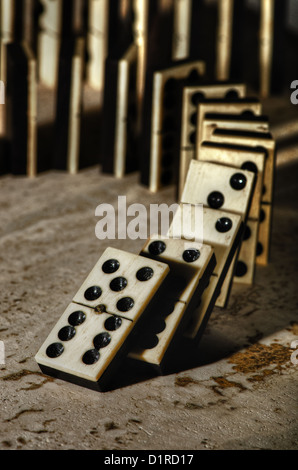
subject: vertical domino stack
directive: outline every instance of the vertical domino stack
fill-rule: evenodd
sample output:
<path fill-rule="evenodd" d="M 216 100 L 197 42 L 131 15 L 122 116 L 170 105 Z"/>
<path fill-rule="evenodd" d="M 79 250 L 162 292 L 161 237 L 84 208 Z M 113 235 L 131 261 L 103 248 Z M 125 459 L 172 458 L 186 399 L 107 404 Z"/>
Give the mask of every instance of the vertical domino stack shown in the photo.
<path fill-rule="evenodd" d="M 222 128 L 223 130 L 240 132 L 251 131 L 266 135 L 269 131 L 269 122 L 267 117 L 261 115 L 262 110 L 262 106 L 260 102 L 251 100 L 248 101 L 244 99 L 232 104 L 206 103 L 199 104 L 198 109 L 196 144 L 196 159 L 206 161 L 206 153 L 212 161 L 216 161 L 212 155 L 213 151 L 212 144 L 209 145 L 213 139 L 213 134 L 217 128 Z M 254 276 L 254 265 L 256 260 L 257 240 L 259 228 L 260 198 L 258 189 L 255 194 L 251 212 L 248 217 L 246 234 L 245 234 L 235 274 L 234 281 L 238 282 L 252 284 Z M 236 167 L 251 168 L 257 175 L 259 189 L 263 178 L 264 152 L 261 151 L 262 156 L 257 156 L 257 152 L 254 153 L 251 159 L 244 161 L 242 157 L 248 153 L 246 148 L 237 148 L 232 140 L 226 146 L 222 142 L 222 149 L 219 142 L 215 152 L 221 162 L 221 155 L 225 155 L 224 162 Z M 226 158 L 230 150 L 230 157 L 233 153 L 232 161 Z M 224 110 L 224 114 L 220 112 Z"/>
<path fill-rule="evenodd" d="M 184 87 L 182 99 L 181 121 L 181 134 L 180 147 L 178 193 L 178 197 L 180 198 L 182 194 L 190 162 L 195 156 L 195 151 L 197 131 L 198 113 L 198 104 L 207 100 L 215 100 L 217 104 L 221 100 L 225 101 L 232 98 L 240 99 L 245 97 L 246 93 L 246 86 L 243 84 L 218 84 L 203 85 L 192 87 Z"/>
<path fill-rule="evenodd" d="M 254 279 L 259 227 L 259 221 L 261 206 L 261 202 L 263 187 L 263 183 L 266 152 L 261 149 L 255 149 L 247 147 L 238 148 L 237 146 L 223 146 L 219 144 L 208 142 L 204 142 L 200 148 L 200 161 L 214 162 L 241 170 L 246 169 L 254 172 L 256 176 L 255 187 L 250 209 L 248 215 L 246 226 L 236 267 L 234 274 L 234 282 L 239 282 L 247 284 L 252 284 Z"/>
<path fill-rule="evenodd" d="M 148 185 L 150 191 L 155 192 L 167 185 L 177 183 L 178 179 L 179 157 L 179 149 L 181 114 L 181 96 L 183 87 L 199 81 L 205 72 L 205 65 L 202 61 L 188 62 L 183 62 L 162 70 L 156 71 L 152 74 L 148 93 L 150 98 L 146 104 L 146 109 L 150 110 L 147 116 L 142 145 L 142 153 L 144 163 L 141 170 L 141 174 L 142 183 Z"/>
<path fill-rule="evenodd" d="M 270 132 L 266 132 L 240 131 L 229 129 L 218 129 L 213 131 L 210 141 L 224 144 L 238 146 L 239 148 L 246 147 L 259 150 L 261 149 L 266 156 L 265 158 L 264 179 L 262 193 L 260 214 L 259 221 L 259 231 L 256 263 L 259 265 L 267 265 L 269 261 L 270 251 L 270 239 L 271 225 L 274 181 L 276 144 Z"/>
<path fill-rule="evenodd" d="M 208 207 L 203 207 L 203 234 L 204 243 L 213 248 L 217 263 L 210 279 L 210 283 L 202 296 L 201 302 L 195 310 L 185 331 L 184 335 L 197 341 L 201 338 L 207 322 L 220 294 L 234 258 L 240 246 L 243 235 L 244 227 L 243 216 L 231 212 L 227 212 Z M 177 237 L 181 236 L 185 240 L 191 240 L 194 236 L 194 231 L 189 229 L 191 220 L 191 227 L 195 227 L 196 209 L 196 205 L 181 203 L 179 208 L 174 217 L 169 233 L 170 237 Z M 191 179 L 191 173 L 189 175 Z"/>
<path fill-rule="evenodd" d="M 253 107 L 251 109 L 247 109 L 247 105 L 243 105 L 246 109 L 240 114 L 233 114 L 233 110 L 241 112 L 241 108 L 243 107 L 226 105 L 226 113 L 214 112 L 208 112 L 210 108 L 214 108 L 203 104 L 199 106 L 198 115 L 197 138 L 196 145 L 198 156 L 200 151 L 200 147 L 203 142 L 208 142 L 211 138 L 213 132 L 215 128 L 228 129 L 232 129 L 238 131 L 245 130 L 249 130 L 262 133 L 269 133 L 269 124 L 268 117 L 256 114 L 254 113 L 259 111 L 259 106 Z"/>
<path fill-rule="evenodd" d="M 196 204 L 200 203 L 207 207 L 225 212 L 239 215 L 244 224 L 246 224 L 251 202 L 254 192 L 255 177 L 254 173 L 243 169 L 241 171 L 223 164 L 198 161 L 193 160 L 190 166 L 187 179 L 181 199 L 182 203 Z M 224 307 L 227 305 L 233 277 L 234 269 L 236 265 L 238 256 L 237 252 L 226 276 L 216 303 L 217 306 Z"/>
<path fill-rule="evenodd" d="M 161 373 L 166 372 L 171 364 L 171 357 L 178 346 L 182 334 L 197 341 L 201 338 L 220 292 L 221 287 L 233 258 L 239 246 L 243 232 L 243 224 L 241 216 L 234 214 L 208 208 L 203 208 L 202 218 L 197 221 L 196 206 L 189 204 L 181 204 L 175 215 L 167 238 L 154 236 L 145 245 L 141 254 L 146 257 L 168 263 L 170 267 L 170 273 L 168 279 L 170 286 L 165 283 L 163 292 L 161 291 L 160 300 L 150 324 L 139 337 L 134 348 L 129 355 L 132 359 L 151 365 Z M 200 237 L 201 230 L 204 234 L 204 245 L 197 241 L 189 241 Z M 194 232 L 190 227 L 195 227 Z"/>
<path fill-rule="evenodd" d="M 141 253 L 144 257 L 168 264 L 170 272 L 159 293 L 158 300 L 148 322 L 139 336 L 133 349 L 128 356 L 133 359 L 149 364 L 162 373 L 166 371 L 172 355 L 194 311 L 200 303 L 203 295 L 208 286 L 216 264 L 213 248 L 195 241 L 191 242 L 181 239 L 167 238 L 159 236 L 151 236 L 145 245 Z"/>

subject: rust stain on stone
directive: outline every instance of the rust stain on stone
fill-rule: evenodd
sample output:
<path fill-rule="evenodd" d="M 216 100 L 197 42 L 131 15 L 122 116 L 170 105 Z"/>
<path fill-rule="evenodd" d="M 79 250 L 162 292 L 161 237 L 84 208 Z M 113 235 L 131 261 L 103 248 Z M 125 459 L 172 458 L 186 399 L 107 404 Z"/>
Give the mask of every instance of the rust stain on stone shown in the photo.
<path fill-rule="evenodd" d="M 247 389 L 240 383 L 228 380 L 227 378 L 220 376 L 222 377 L 212 377 L 212 381 L 213 379 L 217 384 L 217 385 L 212 387 L 213 390 L 217 393 L 221 395 L 220 389 L 232 388 L 236 388 L 241 391 L 243 391 Z"/>
<path fill-rule="evenodd" d="M 15 372 L 11 374 L 1 377 L 0 378 L 4 381 L 18 381 L 22 379 L 24 377 L 32 375 L 34 376 L 41 377 L 45 377 L 45 378 L 41 383 L 37 383 L 31 382 L 28 384 L 29 386 L 25 388 L 21 388 L 20 390 L 29 391 L 36 390 L 44 386 L 46 383 L 55 381 L 54 380 L 54 379 L 50 377 L 46 377 L 40 372 L 31 371 L 26 369 L 23 369 L 18 372 Z"/>
<path fill-rule="evenodd" d="M 198 384 L 198 382 L 192 378 L 188 376 L 183 376 L 185 377 L 176 377 L 175 381 L 175 385 L 177 386 L 184 387 L 188 386 L 190 384 Z"/>
<path fill-rule="evenodd" d="M 31 383 L 27 385 L 30 385 L 26 388 L 22 388 L 19 390 L 28 391 L 36 390 L 42 387 L 51 380 L 47 379 L 46 379 L 40 383 Z"/>
<path fill-rule="evenodd" d="M 263 369 L 260 374 L 253 375 L 253 376 L 248 378 L 248 381 L 253 382 L 260 382 L 262 381 L 269 376 L 275 374 L 275 371 L 271 369 Z"/>
<path fill-rule="evenodd" d="M 31 375 L 42 376 L 44 375 L 40 372 L 36 372 L 25 369 L 22 370 L 2 377 L 0 378 L 4 381 L 17 381 L 26 376 Z"/>
<path fill-rule="evenodd" d="M 237 353 L 231 356 L 228 360 L 229 363 L 233 364 L 233 369 L 243 374 L 249 374 L 258 372 L 262 369 L 274 366 L 275 369 L 279 369 L 285 365 L 290 365 L 290 359 L 292 351 L 290 348 L 273 342 L 271 345 L 256 344 L 249 347 L 246 351 Z M 266 373 L 262 373 L 263 377 L 270 375 L 268 372 Z"/>

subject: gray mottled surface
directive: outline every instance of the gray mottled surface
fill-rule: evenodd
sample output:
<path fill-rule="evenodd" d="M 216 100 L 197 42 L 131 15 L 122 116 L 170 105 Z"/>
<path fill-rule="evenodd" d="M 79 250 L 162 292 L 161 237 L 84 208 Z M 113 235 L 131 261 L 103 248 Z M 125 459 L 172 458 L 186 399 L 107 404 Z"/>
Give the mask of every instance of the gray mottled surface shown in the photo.
<path fill-rule="evenodd" d="M 1 289 L 0 338 L 6 347 L 6 364 L 0 367 L 0 449 L 184 449 L 297 449 L 298 430 L 297 390 L 298 366 L 291 362 L 291 343 L 298 339 L 297 252 L 298 219 L 297 214 L 297 176 L 298 160 L 296 127 L 286 135 L 277 118 L 284 117 L 281 110 L 273 115 L 274 128 L 280 143 L 276 182 L 271 264 L 267 267 L 257 269 L 254 287 L 234 287 L 229 306 L 225 311 L 215 309 L 198 349 L 186 342 L 176 354 L 173 373 L 161 378 L 125 362 L 111 392 L 101 394 L 43 376 L 33 358 L 37 350 L 106 246 L 110 245 L 137 253 L 144 242 L 123 241 L 101 242 L 95 238 L 95 207 L 102 202 L 116 204 L 118 195 L 126 195 L 128 204 L 134 202 L 153 203 L 174 202 L 174 192 L 172 188 L 153 195 L 139 185 L 137 175 L 132 175 L 121 181 L 100 174 L 97 168 L 91 168 L 73 177 L 63 173 L 50 172 L 32 180 L 7 176 L 0 179 L 0 197 L 1 219 L 0 229 Z"/>

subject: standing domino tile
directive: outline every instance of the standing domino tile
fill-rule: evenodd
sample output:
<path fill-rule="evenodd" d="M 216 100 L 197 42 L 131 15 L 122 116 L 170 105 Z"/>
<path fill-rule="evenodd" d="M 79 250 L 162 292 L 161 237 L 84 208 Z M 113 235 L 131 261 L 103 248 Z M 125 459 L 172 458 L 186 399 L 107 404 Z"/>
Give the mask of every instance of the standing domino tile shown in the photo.
<path fill-rule="evenodd" d="M 243 222 L 246 222 L 253 194 L 255 179 L 255 174 L 246 170 L 239 171 L 234 168 L 214 163 L 204 162 L 193 160 L 190 165 L 190 168 L 181 200 L 182 203 L 198 204 L 201 203 L 206 207 L 217 209 L 231 213 L 239 214 L 242 218 Z M 221 307 L 225 307 L 227 303 L 233 276 L 233 272 L 237 261 L 237 254 L 232 263 L 221 290 L 221 294 L 215 305 Z"/>
<path fill-rule="evenodd" d="M 182 112 L 182 126 L 181 148 L 188 147 L 190 144 L 195 145 L 191 141 L 190 137 L 196 128 L 196 116 L 198 104 L 205 100 L 219 100 L 231 98 L 236 99 L 240 99 L 246 97 L 246 86 L 243 84 L 219 84 L 210 85 L 186 86 L 183 91 Z"/>
<path fill-rule="evenodd" d="M 233 26 L 233 16 L 234 0 L 227 0 L 224 2 L 218 2 L 218 16 L 217 39 L 217 45 L 216 72 L 216 76 L 217 80 L 228 80 L 230 77 L 230 68 L 232 52 Z"/>
<path fill-rule="evenodd" d="M 247 146 L 254 148 L 262 149 L 266 152 L 266 156 L 264 174 L 264 181 L 262 198 L 261 203 L 263 207 L 267 206 L 266 210 L 268 214 L 264 222 L 259 225 L 259 238 L 260 239 L 259 246 L 257 253 L 256 263 L 262 265 L 267 265 L 269 261 L 270 247 L 271 219 L 273 196 L 275 165 L 275 161 L 276 143 L 271 134 L 272 133 L 266 133 L 237 131 L 222 129 L 217 129 L 212 133 L 211 141 L 230 145 Z M 260 252 L 260 245 L 262 245 L 262 249 Z"/>
<path fill-rule="evenodd" d="M 181 199 L 181 203 L 194 204 L 202 204 L 208 207 L 241 215 L 244 223 L 246 220 L 251 200 L 253 193 L 255 176 L 252 172 L 245 170 L 237 171 L 235 168 L 212 162 L 198 161 L 192 159 L 183 193 Z"/>
<path fill-rule="evenodd" d="M 41 0 L 42 8 L 42 13 L 39 19 L 39 24 L 40 30 L 38 38 L 38 64 L 39 68 L 38 72 L 40 81 L 45 85 L 51 87 L 57 86 L 58 74 L 59 51 L 61 38 L 62 28 L 63 6 L 63 2 L 59 0 Z"/>
<path fill-rule="evenodd" d="M 146 118 L 144 103 L 147 99 L 151 99 L 147 94 L 148 87 L 146 73 L 150 70 L 162 67 L 166 63 L 171 62 L 172 56 L 172 40 L 173 18 L 173 6 L 172 2 L 162 2 L 159 0 L 132 0 L 134 15 L 135 19 L 133 23 L 134 41 L 138 49 L 137 72 L 137 81 L 136 85 L 137 91 L 138 108 L 139 132 L 147 127 L 142 124 L 142 120 Z M 167 31 L 168 35 L 164 35 L 164 31 Z"/>
<path fill-rule="evenodd" d="M 87 48 L 89 56 L 90 57 L 86 67 L 87 77 L 87 81 L 90 86 L 98 91 L 102 91 L 104 86 L 104 65 L 108 50 L 108 0 L 88 0 L 88 21 L 87 44 Z"/>
<path fill-rule="evenodd" d="M 194 312 L 184 336 L 199 339 L 206 323 L 212 311 L 235 254 L 239 247 L 242 239 L 244 226 L 243 219 L 241 215 L 226 212 L 207 207 L 203 209 L 203 242 L 213 248 L 217 263 L 211 277 L 210 284 L 204 292 L 199 306 Z M 195 210 L 196 206 L 189 204 L 180 204 L 178 211 L 176 212 L 171 226 L 169 232 L 169 237 L 180 237 L 185 240 L 190 240 L 195 236 L 189 228 L 194 226 L 195 222 Z M 186 226 L 184 221 L 187 221 Z"/>
<path fill-rule="evenodd" d="M 264 173 L 266 155 L 266 151 L 263 149 L 256 149 L 248 147 L 240 147 L 210 142 L 204 142 L 201 147 L 199 157 L 199 161 L 206 162 L 215 163 L 233 168 L 254 172 L 256 176 L 255 186 L 249 212 L 248 218 L 257 220 L 259 217 L 261 198 L 262 198 Z"/>
<path fill-rule="evenodd" d="M 14 32 L 15 4 L 10 0 L 1 0 L 0 5 L 0 80 L 6 82 L 7 78 L 6 71 L 6 45 L 14 41 L 15 31 Z"/>
<path fill-rule="evenodd" d="M 255 116 L 258 120 L 262 112 L 262 105 L 260 101 L 256 99 L 242 99 L 240 100 L 231 100 L 228 102 L 220 102 L 217 100 L 210 100 L 198 104 L 196 118 L 197 126 L 195 134 L 193 138 L 195 142 L 195 158 L 198 158 L 201 143 L 206 140 L 210 140 L 209 134 L 205 139 L 202 135 L 204 122 L 207 114 L 216 113 L 224 113 L 230 115 L 230 119 L 234 118 L 235 120 L 239 115 L 239 121 L 237 125 L 234 121 L 233 125 L 226 122 L 222 129 L 245 129 L 245 125 L 241 124 L 241 120 L 250 119 Z M 214 126 L 213 131 L 218 126 Z M 256 126 L 258 126 L 257 122 Z"/>
<path fill-rule="evenodd" d="M 240 169 L 245 169 L 254 172 L 256 176 L 256 180 L 255 187 L 247 221 L 247 228 L 244 234 L 239 255 L 239 258 L 234 275 L 234 282 L 238 282 L 243 284 L 252 284 L 254 277 L 256 258 L 256 250 L 258 239 L 259 221 L 261 206 L 261 202 L 263 187 L 263 182 L 266 154 L 265 149 L 253 149 L 249 147 L 240 147 L 228 145 L 224 145 L 208 142 L 201 144 L 199 157 L 201 161 L 206 161 L 218 163 Z"/>
<path fill-rule="evenodd" d="M 203 141 L 209 141 L 214 129 L 218 128 L 225 129 L 250 131 L 269 133 L 269 122 L 268 117 L 254 114 L 249 112 L 244 112 L 244 113 L 235 115 L 233 114 L 206 113 L 203 118 L 199 117 L 200 127 L 198 130 L 196 148 L 199 149 Z M 201 114 L 201 110 L 198 113 L 199 116 Z M 198 149 L 196 153 L 200 153 Z M 205 110 L 202 110 L 202 115 L 203 113 Z"/>
<path fill-rule="evenodd" d="M 108 248 L 103 254 L 46 340 L 35 357 L 43 372 L 49 375 L 97 390 L 103 391 L 108 387 L 108 383 L 121 360 L 127 353 L 131 346 L 131 342 L 135 333 L 148 312 L 155 295 L 169 272 L 169 267 L 163 263 L 143 258 L 143 257 L 112 248 Z"/>
<path fill-rule="evenodd" d="M 261 0 L 260 5 L 260 49 L 259 53 L 260 69 L 260 93 L 263 98 L 267 98 L 270 94 L 271 88 L 272 60 L 273 56 L 274 30 L 275 0 Z"/>
<path fill-rule="evenodd" d="M 173 60 L 179 60 L 186 59 L 189 55 L 190 51 L 191 29 L 191 24 L 192 4 L 193 0 L 174 0 L 174 21 L 173 44 Z"/>
<path fill-rule="evenodd" d="M 176 239 L 166 239 L 160 236 L 152 236 L 147 242 L 141 253 L 144 257 L 161 261 L 168 264 L 170 268 L 170 273 L 159 292 L 158 299 L 148 323 L 139 337 L 135 346 L 129 355 L 131 358 L 154 365 L 162 373 L 168 365 L 169 358 L 193 312 L 197 306 L 215 267 L 216 261 L 211 247 L 194 242 Z"/>
<path fill-rule="evenodd" d="M 193 83 L 198 81 L 205 72 L 205 65 L 203 61 L 189 62 L 182 61 L 168 68 L 153 72 L 147 82 L 146 96 L 147 100 L 144 108 L 146 114 L 144 122 L 145 134 L 141 144 L 143 161 L 142 172 L 142 183 L 149 185 L 150 191 L 156 192 L 163 187 L 173 183 L 178 180 L 179 154 L 179 147 L 176 141 L 180 139 L 177 131 L 181 117 L 181 109 L 182 89 L 184 85 Z"/>
<path fill-rule="evenodd" d="M 105 117 L 102 124 L 102 171 L 108 173 L 113 173 L 115 177 L 122 178 L 126 174 L 137 169 L 136 152 L 136 124 L 137 103 L 136 86 L 137 58 L 138 52 L 136 44 L 132 44 L 123 55 L 120 59 L 109 58 L 106 60 L 105 71 L 105 81 L 110 84 L 105 89 L 103 107 L 103 114 Z"/>
<path fill-rule="evenodd" d="M 275 153 L 276 145 L 275 141 L 270 133 L 265 133 L 245 131 L 244 130 L 240 131 L 228 129 L 224 129 L 217 128 L 214 131 L 209 141 L 225 144 L 243 146 L 261 149 L 264 149 L 267 153 L 265 165 L 264 180 L 264 189 L 262 198 L 262 202 L 268 203 L 272 203 L 274 179 L 275 157 Z"/>
<path fill-rule="evenodd" d="M 198 137 L 199 121 L 198 110 L 201 105 L 210 106 L 209 112 L 223 112 L 231 114 L 239 114 L 244 111 L 252 112 L 256 114 L 261 114 L 262 107 L 260 102 L 256 99 L 245 98 L 246 92 L 246 86 L 239 84 L 218 84 L 193 87 L 185 87 L 183 91 L 182 108 L 181 138 L 180 143 L 179 191 L 179 196 L 181 196 L 187 173 L 190 161 L 195 157 L 196 142 Z"/>

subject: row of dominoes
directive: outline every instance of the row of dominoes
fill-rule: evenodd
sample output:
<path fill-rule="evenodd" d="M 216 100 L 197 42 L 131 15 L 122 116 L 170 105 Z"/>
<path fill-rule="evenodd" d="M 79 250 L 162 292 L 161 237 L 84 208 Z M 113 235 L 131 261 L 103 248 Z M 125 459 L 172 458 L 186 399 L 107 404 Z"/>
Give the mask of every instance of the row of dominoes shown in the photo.
<path fill-rule="evenodd" d="M 182 194 L 185 178 L 185 172 L 192 160 L 212 162 L 237 168 L 248 169 L 256 174 L 256 185 L 250 210 L 248 214 L 247 231 L 242 246 L 235 278 L 239 282 L 251 284 L 253 280 L 255 263 L 266 266 L 269 260 L 270 237 L 273 197 L 276 144 L 270 130 L 269 120 L 267 116 L 262 115 L 262 104 L 257 100 L 248 98 L 243 87 L 231 86 L 243 97 L 239 98 L 215 98 L 213 94 L 215 90 L 220 91 L 221 85 L 213 87 L 201 87 L 191 90 L 184 89 L 183 109 L 184 115 L 181 143 L 179 193 Z M 217 207 L 224 207 L 224 202 L 217 201 Z M 195 101 L 195 106 L 190 105 L 191 100 Z"/>
<path fill-rule="evenodd" d="M 194 44 L 198 44 L 197 32 L 194 26 L 200 16 L 208 18 L 201 2 L 192 3 L 187 0 L 180 0 L 175 3 L 174 13 L 169 9 L 157 23 L 151 24 L 159 9 L 155 2 L 142 1 L 137 3 L 135 28 L 137 40 L 134 44 L 138 48 L 132 51 L 132 45 L 121 55 L 117 55 L 106 62 L 106 82 L 110 86 L 104 89 L 104 119 L 102 136 L 103 144 L 101 164 L 104 172 L 112 173 L 117 177 L 123 177 L 127 172 L 141 170 L 141 183 L 149 186 L 152 191 L 157 191 L 162 184 L 178 183 L 179 178 L 177 164 L 179 160 L 180 128 L 184 123 L 180 111 L 183 87 L 194 87 L 202 82 L 202 78 L 210 77 L 210 66 L 208 57 L 199 51 L 193 52 Z M 233 56 L 236 48 L 234 43 L 239 42 L 236 33 L 243 18 L 244 10 L 243 2 L 219 1 L 216 75 L 218 81 L 228 80 Z M 273 2 L 261 2 L 261 35 L 263 39 L 260 52 L 262 96 L 266 96 L 269 90 L 270 60 L 273 44 L 272 40 L 274 8 Z M 176 46 L 174 54 L 172 50 L 172 41 L 167 41 L 164 31 L 170 31 L 173 22 L 172 32 Z M 223 97 L 223 90 L 228 88 L 224 86 L 214 90 L 214 97 Z M 238 85 L 239 97 L 245 95 L 244 86 Z M 257 108 L 258 103 L 251 103 L 251 109 Z M 135 88 L 135 76 L 137 76 L 137 92 Z M 151 41 L 146 37 L 151 30 Z M 201 56 L 203 60 L 192 60 Z"/>
<path fill-rule="evenodd" d="M 211 37 L 218 38 L 215 56 L 216 68 L 207 54 L 199 48 L 209 42 L 201 33 L 201 23 L 207 22 L 215 12 L 201 1 L 177 0 L 75 0 L 71 3 L 60 0 L 41 0 L 37 3 L 29 0 L 16 8 L 15 0 L 0 0 L 0 51 L 1 55 L 0 78 L 6 83 L 8 73 L 22 91 L 21 97 L 15 93 L 15 88 L 7 82 L 7 107 L 1 105 L 0 126 L 1 160 L 0 171 L 27 174 L 34 177 L 40 171 L 56 168 L 74 173 L 83 167 L 100 163 L 103 171 L 121 177 L 131 170 L 140 170 L 142 183 L 149 184 L 154 188 L 158 187 L 154 181 L 160 168 L 162 182 L 177 182 L 177 173 L 172 167 L 179 151 L 174 127 L 180 122 L 171 122 L 172 111 L 179 108 L 180 95 L 176 92 L 184 78 L 184 85 L 196 85 L 206 69 L 208 77 L 222 80 L 228 78 L 235 49 L 233 45 L 243 18 L 239 12 L 241 2 L 218 2 L 218 30 L 209 33 Z M 273 0 L 262 2 L 261 28 L 262 34 L 261 49 L 262 89 L 267 93 L 271 67 L 273 24 Z M 46 144 L 37 111 L 39 84 L 54 90 L 53 99 L 57 104 L 54 114 L 46 124 L 56 124 Z M 94 102 L 98 103 L 100 109 L 92 108 L 92 113 L 96 114 L 95 134 L 101 134 L 101 143 L 97 140 L 90 154 L 91 126 L 85 121 L 84 96 L 85 84 L 90 85 L 94 92 Z M 161 124 L 163 102 L 157 101 L 165 94 L 168 118 Z M 13 127 L 19 119 L 16 113 L 22 116 L 22 130 Z M 16 72 L 23 68 L 26 59 L 30 74 Z M 164 83 L 171 74 L 178 83 Z M 149 175 L 149 161 L 152 154 L 154 163 L 150 169 L 154 173 Z M 187 66 L 194 68 L 193 75 L 187 76 Z M 162 149 L 168 151 L 158 164 Z M 283 2 L 275 2 L 275 9 L 280 8 Z M 179 100 L 171 103 L 174 93 Z M 167 133 L 164 139 L 159 134 Z M 17 166 L 13 162 L 17 155 Z M 14 145 L 20 148 L 16 153 Z M 218 71 L 213 74 L 211 67 Z"/>
<path fill-rule="evenodd" d="M 148 125 L 150 142 L 144 140 L 144 154 L 147 143 L 147 153 L 144 183 L 148 184 L 150 190 L 154 192 L 173 182 L 177 185 L 178 199 L 182 196 L 185 182 L 190 163 L 194 160 L 205 161 L 238 168 L 249 169 L 257 174 L 256 187 L 250 211 L 248 217 L 247 228 L 235 274 L 235 281 L 248 284 L 253 283 L 255 264 L 264 265 L 268 264 L 269 256 L 275 161 L 275 141 L 271 134 L 268 117 L 262 114 L 262 104 L 259 99 L 247 96 L 246 85 L 226 83 L 188 85 L 181 78 L 182 72 L 192 74 L 204 66 L 199 62 L 195 64 L 185 64 L 156 72 L 153 79 L 154 86 L 152 96 L 152 127 Z M 231 210 L 236 210 L 229 207 L 223 202 L 217 201 L 217 208 L 226 207 Z M 224 306 L 224 301 L 218 300 L 218 305 Z M 168 98 L 171 105 L 168 109 Z M 200 82 L 199 78 L 194 80 Z"/>
<path fill-rule="evenodd" d="M 172 20 L 170 39 L 171 47 L 171 56 L 173 60 L 182 59 L 196 55 L 197 30 L 201 25 L 198 18 L 206 16 L 206 8 L 204 2 L 188 0 L 150 0 L 131 0 L 89 0 L 85 2 L 81 0 L 74 0 L 72 10 L 68 16 L 72 15 L 73 28 L 77 31 L 82 31 L 82 8 L 88 9 L 87 44 L 90 57 L 87 73 L 88 82 L 98 90 L 102 90 L 104 85 L 104 77 L 105 59 L 108 57 L 112 41 L 116 43 L 117 29 L 115 21 L 116 16 L 120 16 L 124 23 L 133 22 L 132 14 L 137 16 L 135 27 L 138 33 L 138 39 L 142 44 L 142 53 L 146 53 L 148 42 L 146 35 L 149 31 L 147 21 L 152 14 L 161 16 L 170 15 Z M 229 80 L 233 62 L 240 57 L 236 43 L 241 41 L 245 8 L 243 2 L 236 3 L 232 0 L 223 1 L 219 1 L 217 7 L 217 19 L 218 27 L 215 35 L 216 49 L 216 80 Z M 40 72 L 42 80 L 47 84 L 54 85 L 57 79 L 58 54 L 59 42 L 61 38 L 64 19 L 63 2 L 59 0 L 42 0 L 43 10 L 40 21 L 41 31 L 38 37 L 40 62 Z M 260 57 L 260 88 L 262 96 L 267 96 L 270 92 L 270 84 L 274 49 L 274 31 L 277 27 L 275 19 L 278 14 L 282 14 L 283 6 L 272 0 L 261 0 L 259 25 L 260 33 L 259 53 Z M 51 60 L 46 60 L 50 52 Z M 146 58 L 140 66 L 145 66 Z"/>
<path fill-rule="evenodd" d="M 223 295 L 228 300 L 232 279 L 231 268 L 240 248 L 255 186 L 255 173 L 248 170 L 193 160 L 190 168 L 179 208 L 174 217 L 167 236 L 151 235 L 138 256 L 108 247 L 89 275 L 36 355 L 36 360 L 44 373 L 101 391 L 108 389 L 122 360 L 127 356 L 136 361 L 150 365 L 162 372 L 166 371 L 182 337 L 200 340 L 218 298 Z M 211 188 L 223 187 L 227 203 L 219 210 L 206 203 L 212 196 Z M 201 219 L 196 219 L 197 206 L 203 211 Z M 203 240 L 196 239 L 203 230 Z M 203 207 L 197 205 L 196 200 L 202 201 Z M 190 231 L 190 226 L 196 228 Z"/>

